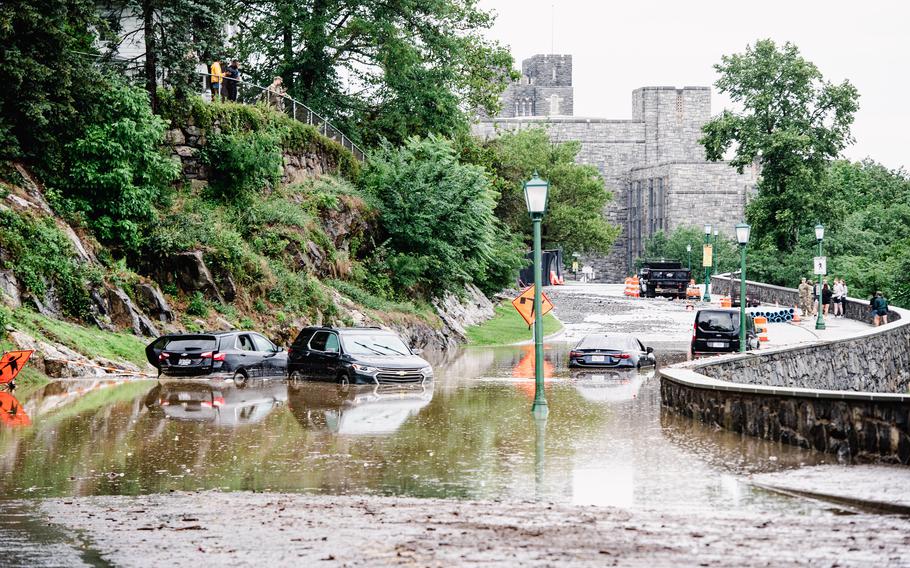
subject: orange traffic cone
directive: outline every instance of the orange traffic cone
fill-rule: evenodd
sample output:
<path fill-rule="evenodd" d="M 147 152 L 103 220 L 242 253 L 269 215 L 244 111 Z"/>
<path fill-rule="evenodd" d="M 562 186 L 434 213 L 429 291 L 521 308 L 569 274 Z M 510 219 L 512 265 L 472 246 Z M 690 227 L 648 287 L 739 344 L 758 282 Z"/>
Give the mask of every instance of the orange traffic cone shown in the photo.
<path fill-rule="evenodd" d="M 792 322 L 795 323 L 799 323 L 801 322 L 801 318 L 800 318 L 798 306 L 794 305 L 794 308 Z"/>

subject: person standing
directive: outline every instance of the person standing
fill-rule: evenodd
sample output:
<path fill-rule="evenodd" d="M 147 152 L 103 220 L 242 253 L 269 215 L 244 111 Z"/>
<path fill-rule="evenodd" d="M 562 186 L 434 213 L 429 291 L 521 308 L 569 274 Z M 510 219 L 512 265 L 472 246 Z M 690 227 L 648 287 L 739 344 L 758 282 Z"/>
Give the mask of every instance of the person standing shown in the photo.
<path fill-rule="evenodd" d="M 877 326 L 888 323 L 888 312 L 889 308 L 887 300 L 884 297 L 881 291 L 876 291 L 875 295 L 872 301 L 872 310 L 874 318 L 874 325 Z"/>
<path fill-rule="evenodd" d="M 828 315 L 831 303 L 832 303 L 833 291 L 826 279 L 823 284 L 821 297 L 823 314 L 825 317 Z"/>
<path fill-rule="evenodd" d="M 842 278 L 835 278 L 834 282 L 832 302 L 833 302 L 834 317 L 843 317 L 844 313 L 844 304 L 847 293 L 846 290 L 846 286 Z"/>
<path fill-rule="evenodd" d="M 806 278 L 803 277 L 798 287 L 799 299 L 799 307 L 802 316 L 810 316 L 810 311 L 811 287 L 808 283 Z"/>
<path fill-rule="evenodd" d="M 267 103 L 282 112 L 284 108 L 284 97 L 286 91 L 283 85 L 283 80 L 281 76 L 276 76 L 263 95 Z"/>
<path fill-rule="evenodd" d="M 220 99 L 223 100 L 222 86 L 224 74 L 222 69 L 220 60 L 215 59 L 210 68 L 210 77 L 212 100 L 214 102 Z"/>
<path fill-rule="evenodd" d="M 227 98 L 229 101 L 236 102 L 237 98 L 240 76 L 239 67 L 239 63 L 237 60 L 233 60 L 225 72 L 224 81 L 224 86 L 226 90 Z"/>

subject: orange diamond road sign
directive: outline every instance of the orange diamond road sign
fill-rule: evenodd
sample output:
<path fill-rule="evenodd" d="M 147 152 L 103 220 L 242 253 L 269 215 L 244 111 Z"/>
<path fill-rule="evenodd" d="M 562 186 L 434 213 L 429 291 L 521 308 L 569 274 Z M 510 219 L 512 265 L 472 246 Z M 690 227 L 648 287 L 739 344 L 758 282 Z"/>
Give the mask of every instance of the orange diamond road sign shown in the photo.
<path fill-rule="evenodd" d="M 11 382 L 16 376 L 22 368 L 33 352 L 32 350 L 24 350 L 20 351 L 11 351 L 3 354 L 2 358 L 0 358 L 0 384 L 5 384 Z"/>
<path fill-rule="evenodd" d="M 532 285 L 526 289 L 517 297 L 511 303 L 529 326 L 533 325 L 534 319 L 534 297 L 535 287 Z M 547 296 L 541 292 L 541 316 L 545 315 L 553 309 L 553 305 Z"/>

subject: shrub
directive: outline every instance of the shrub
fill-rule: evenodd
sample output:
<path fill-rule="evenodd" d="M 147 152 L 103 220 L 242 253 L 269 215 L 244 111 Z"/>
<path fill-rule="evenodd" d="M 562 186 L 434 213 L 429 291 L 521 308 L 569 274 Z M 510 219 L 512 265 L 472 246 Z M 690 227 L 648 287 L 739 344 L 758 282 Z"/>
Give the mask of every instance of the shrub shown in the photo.
<path fill-rule="evenodd" d="M 277 135 L 265 130 L 231 134 L 212 134 L 202 155 L 202 161 L 210 168 L 209 196 L 233 202 L 246 200 L 253 195 L 276 185 L 280 180 L 282 168 L 282 154 Z"/>
<path fill-rule="evenodd" d="M 186 310 L 186 314 L 201 317 L 207 317 L 209 309 L 208 303 L 201 292 L 197 291 L 190 297 Z"/>

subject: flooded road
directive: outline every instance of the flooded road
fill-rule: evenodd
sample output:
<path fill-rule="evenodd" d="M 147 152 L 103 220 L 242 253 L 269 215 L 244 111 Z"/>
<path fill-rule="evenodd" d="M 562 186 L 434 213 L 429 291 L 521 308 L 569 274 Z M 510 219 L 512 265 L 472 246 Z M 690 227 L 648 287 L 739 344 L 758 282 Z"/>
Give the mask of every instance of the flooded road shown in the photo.
<path fill-rule="evenodd" d="M 744 481 L 749 474 L 824 462 L 827 456 L 720 431 L 660 410 L 658 379 L 650 372 L 618 375 L 594 372 L 573 375 L 565 366 L 567 344 L 553 344 L 547 350 L 549 421 L 536 424 L 529 411 L 533 392 L 533 352 L 530 347 L 465 349 L 438 368 L 436 381 L 422 385 L 342 387 L 334 384 L 272 380 L 251 381 L 241 388 L 228 381 L 58 381 L 18 401 L 32 425 L 0 429 L 0 493 L 9 499 L 62 496 L 129 495 L 205 489 L 475 499 L 543 499 L 563 504 L 620 506 L 624 508 L 687 511 L 719 508 L 817 510 L 822 506 L 752 488 Z M 660 361 L 669 362 L 683 355 L 666 351 L 658 353 Z"/>

